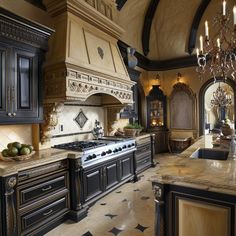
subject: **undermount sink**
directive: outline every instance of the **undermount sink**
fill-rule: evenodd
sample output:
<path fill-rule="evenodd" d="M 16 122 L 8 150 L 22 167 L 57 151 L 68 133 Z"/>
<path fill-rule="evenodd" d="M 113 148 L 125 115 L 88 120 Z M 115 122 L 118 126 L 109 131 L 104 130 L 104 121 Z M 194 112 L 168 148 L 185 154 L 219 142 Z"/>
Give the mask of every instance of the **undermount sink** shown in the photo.
<path fill-rule="evenodd" d="M 192 155 L 189 157 L 192 158 L 206 159 L 219 160 L 227 160 L 229 152 L 229 151 L 213 149 L 201 148 L 200 148 L 193 152 Z"/>

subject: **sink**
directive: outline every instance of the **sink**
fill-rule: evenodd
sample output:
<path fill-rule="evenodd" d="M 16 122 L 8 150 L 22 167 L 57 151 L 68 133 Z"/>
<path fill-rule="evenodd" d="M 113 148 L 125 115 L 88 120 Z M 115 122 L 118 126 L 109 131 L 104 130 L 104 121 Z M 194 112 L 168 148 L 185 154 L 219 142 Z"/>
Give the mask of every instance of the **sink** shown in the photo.
<path fill-rule="evenodd" d="M 200 148 L 193 152 L 192 155 L 189 157 L 192 158 L 206 159 L 219 160 L 227 160 L 229 152 L 229 151 L 213 149 L 201 148 Z"/>

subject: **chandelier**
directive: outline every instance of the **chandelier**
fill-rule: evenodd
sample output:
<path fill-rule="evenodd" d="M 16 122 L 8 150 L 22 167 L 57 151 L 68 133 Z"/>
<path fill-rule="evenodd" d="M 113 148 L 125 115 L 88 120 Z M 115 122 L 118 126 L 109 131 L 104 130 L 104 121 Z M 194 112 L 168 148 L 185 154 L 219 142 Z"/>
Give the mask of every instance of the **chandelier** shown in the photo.
<path fill-rule="evenodd" d="M 220 84 L 219 82 L 219 87 L 217 88 L 215 92 L 213 92 L 213 99 L 211 101 L 211 106 L 214 107 L 227 107 L 231 105 L 232 104 L 231 95 L 226 93 L 226 92 L 221 86 L 220 88 Z"/>
<path fill-rule="evenodd" d="M 220 77 L 226 79 L 228 76 L 235 80 L 236 58 L 236 22 L 236 6 L 234 6 L 233 11 L 233 18 L 234 28 L 231 19 L 231 15 L 226 7 L 226 1 L 223 1 L 222 12 L 223 13 L 219 13 L 214 17 L 213 22 L 214 29 L 216 30 L 216 35 L 211 38 L 209 36 L 209 30 L 207 20 L 205 23 L 205 41 L 202 35 L 200 37 L 200 50 L 198 47 L 196 50 L 198 67 L 197 68 L 197 72 L 199 73 L 199 77 L 202 79 L 205 73 L 214 78 L 215 80 Z"/>

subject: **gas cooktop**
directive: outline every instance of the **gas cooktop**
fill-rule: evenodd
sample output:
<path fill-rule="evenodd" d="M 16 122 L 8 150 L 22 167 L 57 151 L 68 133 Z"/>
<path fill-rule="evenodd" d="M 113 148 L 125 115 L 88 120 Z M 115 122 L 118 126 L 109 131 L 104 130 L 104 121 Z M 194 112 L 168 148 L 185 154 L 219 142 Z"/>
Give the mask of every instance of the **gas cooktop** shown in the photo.
<path fill-rule="evenodd" d="M 84 151 L 95 148 L 107 145 L 107 143 L 100 141 L 96 141 L 91 140 L 87 141 L 77 141 L 66 143 L 61 144 L 53 146 L 55 148 L 68 150 L 79 151 Z"/>

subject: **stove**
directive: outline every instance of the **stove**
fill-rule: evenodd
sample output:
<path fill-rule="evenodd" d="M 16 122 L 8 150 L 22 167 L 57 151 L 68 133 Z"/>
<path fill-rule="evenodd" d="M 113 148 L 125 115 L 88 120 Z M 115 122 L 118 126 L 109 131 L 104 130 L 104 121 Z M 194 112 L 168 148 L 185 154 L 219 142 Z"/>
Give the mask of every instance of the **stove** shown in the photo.
<path fill-rule="evenodd" d="M 83 155 L 81 155 L 81 164 L 83 168 L 97 164 L 101 162 L 116 158 L 116 157 L 127 154 L 136 150 L 136 147 L 135 140 L 131 138 L 118 138 L 109 136 L 105 136 L 105 137 L 95 140 L 78 141 L 56 145 L 53 148 L 63 149 L 68 150 L 70 150 L 74 152 L 78 152 Z"/>

